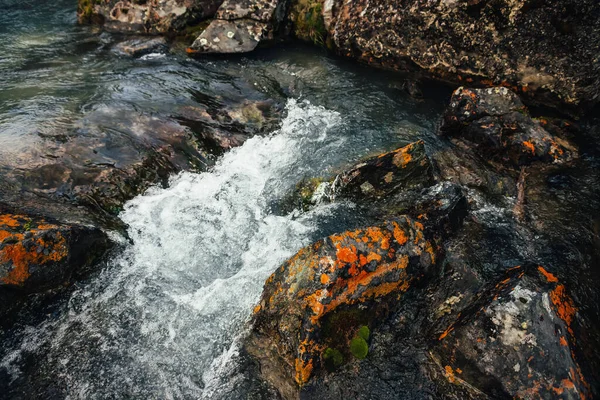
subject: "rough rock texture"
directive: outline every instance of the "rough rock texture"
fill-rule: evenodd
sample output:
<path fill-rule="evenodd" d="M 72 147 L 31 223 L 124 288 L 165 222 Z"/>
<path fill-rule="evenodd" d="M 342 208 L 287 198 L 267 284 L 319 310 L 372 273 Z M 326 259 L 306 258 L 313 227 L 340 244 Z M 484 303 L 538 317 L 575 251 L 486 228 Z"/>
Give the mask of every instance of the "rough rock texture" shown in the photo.
<path fill-rule="evenodd" d="M 42 292 L 70 282 L 73 275 L 81 274 L 110 247 L 109 240 L 100 229 L 77 225 L 69 225 L 51 222 L 41 217 L 28 215 L 5 213 L 4 207 L 0 207 L 0 316 L 15 306 L 17 301 L 26 294 Z"/>
<path fill-rule="evenodd" d="M 590 388 L 577 361 L 577 350 L 575 331 L 578 327 L 577 310 L 564 285 L 559 282 L 558 278 L 540 266 L 528 269 L 518 266 L 511 269 L 508 277 L 496 284 L 492 290 L 482 290 L 467 308 L 461 312 L 457 321 L 450 325 L 440 336 L 433 352 L 443 367 L 447 378 L 450 382 L 459 386 L 473 387 L 493 398 L 546 398 L 579 399 L 591 398 Z"/>
<path fill-rule="evenodd" d="M 571 160 L 577 156 L 577 151 L 568 141 L 552 135 L 544 129 L 540 122 L 532 119 L 515 93 L 503 87 L 480 89 L 467 89 L 461 87 L 453 93 L 450 105 L 446 111 L 440 132 L 445 135 L 459 138 L 471 142 L 483 158 L 500 162 L 504 165 L 524 165 L 536 161 L 559 163 L 564 163 Z"/>
<path fill-rule="evenodd" d="M 436 262 L 438 255 L 435 244 L 426 239 L 421 223 L 408 217 L 401 217 L 383 225 L 334 235 L 303 249 L 282 266 L 267 280 L 261 300 L 255 310 L 253 330 L 246 347 L 250 353 L 260 361 L 262 373 L 268 381 L 279 389 L 286 398 L 294 397 L 299 385 L 307 383 L 314 371 L 322 367 L 324 363 L 324 353 L 327 348 L 333 348 L 350 357 L 349 342 L 361 325 L 373 325 L 377 319 L 386 315 L 388 301 L 398 301 L 414 280 L 428 272 Z"/>
<path fill-rule="evenodd" d="M 570 135 L 573 126 L 550 119 L 533 120 L 515 94 L 503 88 L 457 91 L 445 116 L 444 128 L 453 142 L 428 158 L 421 142 L 366 160 L 326 182 L 308 180 L 298 189 L 308 208 L 322 201 L 350 200 L 373 221 L 388 221 L 332 236 L 307 247 L 283 264 L 267 281 L 239 358 L 254 368 L 237 372 L 247 388 L 277 390 L 284 399 L 354 398 L 359 399 L 460 399 L 533 398 L 590 399 L 598 394 L 598 308 L 581 300 L 596 298 L 571 270 L 595 280 L 594 229 L 589 220 L 591 207 L 572 211 L 572 186 L 595 187 L 576 179 L 578 168 L 591 168 L 569 143 L 557 137 Z M 423 240 L 431 246 L 434 257 L 413 256 L 407 253 Z M 352 344 L 365 325 L 371 332 L 359 354 L 352 351 Z M 393 224 L 403 220 L 407 239 L 403 247 L 394 237 Z M 388 269 L 408 254 L 408 268 Z M 495 131 L 480 121 L 488 117 L 503 129 Z M 519 142 L 531 141 L 534 149 L 545 149 L 535 154 Z M 385 238 L 395 258 L 383 250 Z M 384 288 L 392 289 L 378 297 L 370 296 Z M 424 239 L 411 240 L 420 232 Z M 373 241 L 380 233 L 384 240 Z"/>
<path fill-rule="evenodd" d="M 430 185 L 433 181 L 433 167 L 425 152 L 424 141 L 418 141 L 389 153 L 382 154 L 367 160 L 344 172 L 334 179 L 331 190 L 335 198 L 343 198 L 358 199 L 365 201 L 383 198 L 401 189 L 406 190 Z"/>
<path fill-rule="evenodd" d="M 156 34 L 180 31 L 188 25 L 213 16 L 222 1 L 218 0 L 79 0 L 78 7 L 78 18 L 81 23 L 91 22 L 103 25 L 106 29 L 124 32 L 140 32 Z"/>
<path fill-rule="evenodd" d="M 217 11 L 215 18 L 211 23 L 199 36 L 188 50 L 189 54 L 206 53 L 245 53 L 254 50 L 260 42 L 273 39 L 275 34 L 279 29 L 285 15 L 286 1 L 268 0 L 225 0 Z"/>
<path fill-rule="evenodd" d="M 418 0 L 395 1 L 387 0 L 345 2 L 340 0 L 309 1 L 297 0 L 291 4 L 291 18 L 296 36 L 327 45 L 342 55 L 388 69 L 421 70 L 430 76 L 457 83 L 475 83 L 485 85 L 506 85 L 539 102 L 578 108 L 585 108 L 598 102 L 600 97 L 600 4 L 594 0 L 475 0 L 471 1 L 441 0 L 428 1 Z"/>

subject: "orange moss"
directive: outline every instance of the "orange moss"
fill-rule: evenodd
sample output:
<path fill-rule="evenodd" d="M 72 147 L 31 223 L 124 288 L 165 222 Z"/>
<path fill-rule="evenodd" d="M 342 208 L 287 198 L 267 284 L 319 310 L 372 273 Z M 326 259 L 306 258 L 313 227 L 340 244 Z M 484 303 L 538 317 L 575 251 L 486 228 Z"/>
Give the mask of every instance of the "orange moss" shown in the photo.
<path fill-rule="evenodd" d="M 562 337 L 561 335 L 560 340 L 560 344 L 563 346 L 568 346 L 568 343 L 563 335 Z"/>
<path fill-rule="evenodd" d="M 256 305 L 253 310 L 254 315 L 255 314 L 257 313 L 261 310 L 261 306 L 260 305 Z"/>
<path fill-rule="evenodd" d="M 325 285 L 329 283 L 330 281 L 329 276 L 325 274 L 321 274 L 320 279 L 321 284 Z"/>

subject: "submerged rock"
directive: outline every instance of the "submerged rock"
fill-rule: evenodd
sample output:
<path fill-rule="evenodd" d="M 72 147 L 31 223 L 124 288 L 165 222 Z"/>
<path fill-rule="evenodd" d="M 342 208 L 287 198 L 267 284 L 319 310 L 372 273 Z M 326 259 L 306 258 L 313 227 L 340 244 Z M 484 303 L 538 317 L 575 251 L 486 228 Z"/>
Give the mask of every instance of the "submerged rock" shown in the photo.
<path fill-rule="evenodd" d="M 541 124 L 530 117 L 525 107 L 515 93 L 503 87 L 483 89 L 467 89 L 461 87 L 454 92 L 449 106 L 445 113 L 440 132 L 444 135 L 468 141 L 475 145 L 476 150 L 482 157 L 505 164 L 518 166 L 529 164 L 535 161 L 540 161 L 556 163 L 564 163 L 577 157 L 577 150 L 567 141 L 551 134 L 543 128 Z"/>
<path fill-rule="evenodd" d="M 0 300 L 0 316 L 12 309 L 27 294 L 38 293 L 70 283 L 74 276 L 81 275 L 111 246 L 108 238 L 100 229 L 79 225 L 71 225 L 52 222 L 38 216 L 6 213 L 4 209 L 0 207 Z"/>
<path fill-rule="evenodd" d="M 142 37 L 138 38 L 132 39 L 120 43 L 115 46 L 115 50 L 119 53 L 125 54 L 131 56 L 136 57 L 156 52 L 165 51 L 167 43 L 165 39 L 161 37 L 155 38 L 147 38 Z"/>
<path fill-rule="evenodd" d="M 106 29 L 123 32 L 139 32 L 156 34 L 180 31 L 188 25 L 213 16 L 223 0 L 78 0 L 78 18 L 80 23 L 94 23 L 103 25 Z"/>

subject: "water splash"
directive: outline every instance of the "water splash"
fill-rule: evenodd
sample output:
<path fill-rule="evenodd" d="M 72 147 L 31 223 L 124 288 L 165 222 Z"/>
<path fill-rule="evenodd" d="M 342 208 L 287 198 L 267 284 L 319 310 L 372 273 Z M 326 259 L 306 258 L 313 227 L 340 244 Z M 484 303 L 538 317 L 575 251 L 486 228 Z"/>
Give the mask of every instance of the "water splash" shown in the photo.
<path fill-rule="evenodd" d="M 20 376 L 19 363 L 26 354 L 35 353 L 41 357 L 38 374 L 44 379 L 64 384 L 58 389 L 70 398 L 142 397 L 176 398 L 201 397 L 205 385 L 203 378 L 211 364 L 226 351 L 242 328 L 261 292 L 264 281 L 283 261 L 312 240 L 318 225 L 335 206 L 325 206 L 296 218 L 273 214 L 269 206 L 285 195 L 293 184 L 317 167 L 310 161 L 316 150 L 330 147 L 335 150 L 342 139 L 331 132 L 342 122 L 337 113 L 310 104 L 291 100 L 280 129 L 267 137 L 255 137 L 225 155 L 211 171 L 199 174 L 186 172 L 173 177 L 167 189 L 155 188 L 129 202 L 121 216 L 130 227 L 128 232 L 134 243 L 98 277 L 72 295 L 59 318 L 23 333 L 20 343 L 1 360 L 1 367 L 11 370 L 14 380 Z"/>

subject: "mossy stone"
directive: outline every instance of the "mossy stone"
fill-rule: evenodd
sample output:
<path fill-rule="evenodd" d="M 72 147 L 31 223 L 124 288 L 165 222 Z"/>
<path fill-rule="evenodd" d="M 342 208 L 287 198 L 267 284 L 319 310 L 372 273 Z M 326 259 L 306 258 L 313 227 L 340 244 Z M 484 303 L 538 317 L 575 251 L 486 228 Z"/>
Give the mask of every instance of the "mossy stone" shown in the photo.
<path fill-rule="evenodd" d="M 366 341 L 369 340 L 370 335 L 370 331 L 368 327 L 363 325 L 362 327 L 361 325 L 358 331 L 358 336 L 362 338 Z"/>
<path fill-rule="evenodd" d="M 323 358 L 325 362 L 325 366 L 327 370 L 332 371 L 344 363 L 344 358 L 342 354 L 339 350 L 331 348 L 327 348 L 323 354 Z"/>
<path fill-rule="evenodd" d="M 367 357 L 368 351 L 368 345 L 366 341 L 361 336 L 356 336 L 351 340 L 350 345 L 350 350 L 354 357 L 359 359 L 363 359 Z"/>

